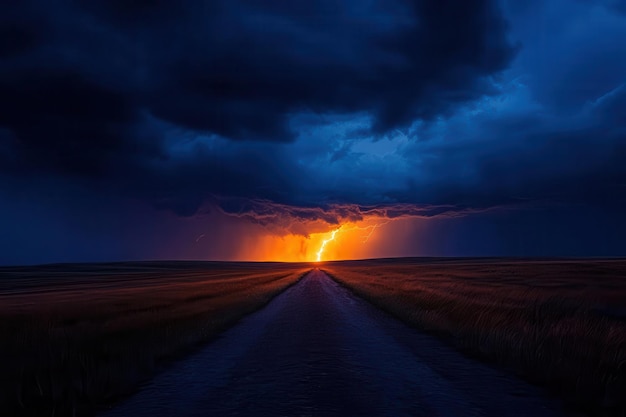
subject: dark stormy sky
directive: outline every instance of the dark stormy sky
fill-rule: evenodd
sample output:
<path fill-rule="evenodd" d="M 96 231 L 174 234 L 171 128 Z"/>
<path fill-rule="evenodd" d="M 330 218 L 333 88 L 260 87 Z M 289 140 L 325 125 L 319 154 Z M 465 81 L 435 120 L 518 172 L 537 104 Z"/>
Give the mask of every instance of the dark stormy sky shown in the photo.
<path fill-rule="evenodd" d="M 328 233 L 344 224 L 374 228 L 375 238 L 341 257 L 430 255 L 597 256 L 626 255 L 626 0 L 431 1 L 425 0 L 215 0 L 182 2 L 150 0 L 8 0 L 0 6 L 0 264 L 137 259 L 282 259 L 279 249 L 298 240 L 304 259 L 311 234 Z"/>

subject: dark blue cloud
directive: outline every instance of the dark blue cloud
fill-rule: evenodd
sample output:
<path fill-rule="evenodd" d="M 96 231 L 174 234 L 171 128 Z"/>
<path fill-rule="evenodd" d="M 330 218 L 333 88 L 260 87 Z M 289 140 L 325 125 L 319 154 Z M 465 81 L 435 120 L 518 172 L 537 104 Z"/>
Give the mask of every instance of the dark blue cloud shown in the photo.
<path fill-rule="evenodd" d="M 559 207 L 570 207 L 560 231 L 584 212 L 607 213 L 606 221 L 624 222 L 614 214 L 626 206 L 626 16 L 623 1 L 558 0 L 553 2 L 396 0 L 392 1 L 192 1 L 188 2 L 29 0 L 3 4 L 0 16 L 0 169 L 8 182 L 28 181 L 33 205 L 39 204 L 36 190 L 47 189 L 40 177 L 58 177 L 57 188 L 87 187 L 113 202 L 131 197 L 185 218 L 214 203 L 237 218 L 246 213 L 251 220 L 268 207 L 285 208 L 278 223 L 307 212 L 333 223 L 333 207 L 347 207 L 359 213 L 367 207 L 415 207 L 405 213 L 426 217 L 439 217 L 438 206 L 451 213 L 481 212 L 479 226 L 493 218 L 502 242 L 522 229 L 504 226 L 507 220 L 539 225 L 553 223 Z M 526 215 L 490 217 L 489 207 L 517 207 Z M 515 252 L 514 238 L 502 247 Z M 540 233 L 526 241 L 530 248 Z"/>
<path fill-rule="evenodd" d="M 488 78 L 506 67 L 517 51 L 507 39 L 506 24 L 496 4 L 490 1 L 469 3 L 414 1 L 336 3 L 322 0 L 297 5 L 292 2 L 226 1 L 210 2 L 108 1 L 84 3 L 60 0 L 43 3 L 32 0 L 9 5 L 0 23 L 0 29 L 13 38 L 4 45 L 6 58 L 0 66 L 0 125 L 18 139 L 12 150 L 22 169 L 81 177 L 94 177 L 106 184 L 124 179 L 121 188 L 129 188 L 126 178 L 137 188 L 128 190 L 184 214 L 192 213 L 210 193 L 275 199 L 295 203 L 311 200 L 298 194 L 297 164 L 293 164 L 286 152 L 255 145 L 232 147 L 223 141 L 213 152 L 198 142 L 195 154 L 169 155 L 171 144 L 158 126 L 182 132 L 181 136 L 200 135 L 211 138 L 280 143 L 294 141 L 302 131 L 291 122 L 294 114 L 305 112 L 345 115 L 367 112 L 372 120 L 367 129 L 379 135 L 410 125 L 416 119 L 430 120 L 480 96 L 495 92 Z M 166 184 L 155 192 L 153 183 Z"/>

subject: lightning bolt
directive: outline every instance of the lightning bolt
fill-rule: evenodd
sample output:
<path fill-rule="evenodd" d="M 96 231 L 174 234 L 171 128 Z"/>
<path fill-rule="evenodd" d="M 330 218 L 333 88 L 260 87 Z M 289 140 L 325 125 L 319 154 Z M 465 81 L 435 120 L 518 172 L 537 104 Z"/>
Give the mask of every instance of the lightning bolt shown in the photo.
<path fill-rule="evenodd" d="M 317 253 L 317 262 L 320 262 L 321 260 L 322 255 L 324 251 L 325 247 L 329 242 L 334 240 L 337 232 L 338 232 L 341 227 L 341 226 L 333 231 L 332 230 L 331 236 L 330 238 L 323 240 L 323 241 L 319 250 Z"/>
<path fill-rule="evenodd" d="M 343 230 L 352 230 L 369 231 L 365 236 L 364 234 L 363 239 L 362 243 L 367 243 L 370 238 L 376 229 L 377 228 L 387 224 L 391 221 L 388 220 L 387 221 L 363 227 L 357 226 L 353 226 L 349 228 Z"/>
<path fill-rule="evenodd" d="M 330 238 L 323 240 L 319 250 L 318 249 L 316 262 L 320 262 L 325 249 L 327 244 L 335 239 L 337 233 L 341 230 L 342 232 L 346 231 L 355 230 L 365 231 L 369 233 L 364 235 L 362 243 L 367 243 L 370 238 L 374 232 L 377 228 L 387 224 L 391 221 L 388 220 L 383 222 L 363 227 L 354 225 L 347 228 L 343 225 L 336 229 L 331 232 Z"/>
<path fill-rule="evenodd" d="M 366 230 L 371 229 L 368 234 L 364 237 L 363 243 L 367 243 L 367 242 L 372 235 L 376 228 L 380 227 L 389 223 L 389 221 L 386 221 L 382 223 L 377 223 L 373 225 L 365 227 L 366 228 L 359 228 L 359 230 Z"/>

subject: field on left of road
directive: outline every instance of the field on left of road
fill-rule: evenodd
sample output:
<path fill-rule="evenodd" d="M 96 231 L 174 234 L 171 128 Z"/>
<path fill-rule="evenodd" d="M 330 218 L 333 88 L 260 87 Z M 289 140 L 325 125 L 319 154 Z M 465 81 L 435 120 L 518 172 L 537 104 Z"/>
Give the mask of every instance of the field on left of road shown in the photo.
<path fill-rule="evenodd" d="M 306 264 L 212 262 L 129 262 L 101 264 L 74 264 L 0 268 L 0 366 L 3 374 L 0 380 L 0 408 L 12 416 L 92 415 L 99 408 L 135 391 L 140 384 L 155 374 L 164 363 L 189 351 L 231 326 L 244 316 L 264 306 L 275 296 L 298 281 L 311 267 Z"/>

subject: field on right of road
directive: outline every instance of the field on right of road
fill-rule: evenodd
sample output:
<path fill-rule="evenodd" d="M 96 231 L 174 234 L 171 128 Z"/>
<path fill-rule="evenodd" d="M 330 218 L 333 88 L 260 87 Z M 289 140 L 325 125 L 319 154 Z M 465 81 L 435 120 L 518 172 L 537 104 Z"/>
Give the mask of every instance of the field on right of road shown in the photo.
<path fill-rule="evenodd" d="M 442 337 L 468 354 L 512 370 L 532 382 L 545 386 L 564 399 L 567 406 L 591 415 L 626 416 L 626 260 L 527 260 L 505 259 L 388 259 L 384 260 L 337 262 L 325 264 L 322 268 L 338 281 L 362 297 L 408 323 Z"/>

